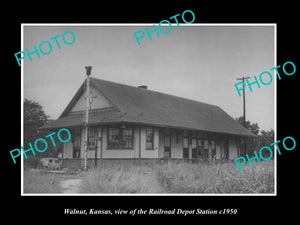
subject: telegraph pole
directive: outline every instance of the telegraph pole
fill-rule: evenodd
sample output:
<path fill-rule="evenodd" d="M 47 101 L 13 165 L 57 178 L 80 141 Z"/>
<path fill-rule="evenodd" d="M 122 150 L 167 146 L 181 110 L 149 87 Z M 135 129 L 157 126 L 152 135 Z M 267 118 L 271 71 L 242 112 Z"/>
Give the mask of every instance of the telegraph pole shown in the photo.
<path fill-rule="evenodd" d="M 243 90 L 243 125 L 246 129 L 246 115 L 245 100 L 245 87 Z M 237 80 L 242 80 L 242 81 L 245 85 L 245 79 L 249 79 L 251 77 L 240 77 L 242 78 L 237 78 Z M 244 143 L 244 154 L 246 154 L 246 138 L 245 136 Z"/>
<path fill-rule="evenodd" d="M 91 74 L 91 72 L 92 66 L 85 66 L 86 72 L 86 85 L 85 102 L 86 103 L 85 118 L 84 124 L 85 130 L 85 151 L 84 166 L 84 170 L 87 170 L 87 160 L 88 142 L 88 129 L 89 113 L 90 103 L 89 99 L 90 95 L 90 82 L 89 77 Z"/>

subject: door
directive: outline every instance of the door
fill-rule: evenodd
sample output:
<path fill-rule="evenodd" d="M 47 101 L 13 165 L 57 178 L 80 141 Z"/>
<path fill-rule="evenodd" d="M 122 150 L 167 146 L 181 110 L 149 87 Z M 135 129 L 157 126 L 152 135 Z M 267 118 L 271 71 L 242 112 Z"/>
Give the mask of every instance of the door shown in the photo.
<path fill-rule="evenodd" d="M 203 148 L 202 139 L 198 139 L 197 146 L 197 158 L 202 158 L 202 154 Z"/>
<path fill-rule="evenodd" d="M 191 141 L 192 155 L 192 159 L 196 159 L 197 157 L 197 139 L 196 138 L 192 138 Z"/>
<path fill-rule="evenodd" d="M 225 156 L 225 157 L 226 162 L 229 158 L 229 143 L 228 138 L 225 138 L 224 146 Z"/>
<path fill-rule="evenodd" d="M 74 135 L 73 140 L 73 158 L 80 158 L 80 150 L 81 142 L 81 138 L 80 133 L 79 135 L 78 133 Z"/>
<path fill-rule="evenodd" d="M 184 137 L 183 140 L 183 157 L 184 159 L 188 159 L 189 157 L 189 150 L 188 137 Z"/>
<path fill-rule="evenodd" d="M 208 159 L 209 145 L 209 141 L 206 139 L 205 139 L 203 144 L 203 148 L 202 155 L 203 160 L 207 160 Z"/>
<path fill-rule="evenodd" d="M 165 135 L 164 138 L 164 158 L 168 159 L 171 158 L 171 136 L 169 135 Z"/>
<path fill-rule="evenodd" d="M 97 130 L 94 128 L 90 127 L 88 130 L 88 150 L 91 151 L 95 151 L 97 142 Z"/>
<path fill-rule="evenodd" d="M 229 158 L 229 142 L 227 137 L 225 137 L 227 136 L 223 137 L 221 144 L 221 160 L 223 161 L 227 161 Z"/>

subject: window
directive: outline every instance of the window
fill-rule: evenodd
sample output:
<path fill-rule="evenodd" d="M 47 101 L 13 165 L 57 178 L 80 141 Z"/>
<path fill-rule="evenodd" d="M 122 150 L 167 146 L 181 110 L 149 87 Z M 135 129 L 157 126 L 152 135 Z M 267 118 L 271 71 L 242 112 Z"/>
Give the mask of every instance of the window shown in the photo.
<path fill-rule="evenodd" d="M 189 138 L 185 137 L 183 139 L 183 148 L 188 148 L 188 139 Z"/>
<path fill-rule="evenodd" d="M 121 144 L 121 148 L 128 149 L 132 149 L 133 147 L 133 129 L 131 128 L 124 128 L 126 129 L 121 129 L 121 140 L 122 140 Z"/>
<path fill-rule="evenodd" d="M 120 144 L 119 139 L 119 129 L 117 128 L 109 128 L 108 131 L 108 148 L 110 149 L 119 148 Z"/>
<path fill-rule="evenodd" d="M 198 147 L 202 148 L 202 139 L 198 138 L 198 144 L 197 142 Z"/>
<path fill-rule="evenodd" d="M 209 144 L 208 140 L 204 140 L 204 149 L 208 149 L 209 148 Z"/>
<path fill-rule="evenodd" d="M 132 149 L 133 147 L 133 128 L 108 128 L 108 149 Z"/>
<path fill-rule="evenodd" d="M 191 143 L 192 149 L 196 149 L 197 145 L 197 139 L 192 138 Z"/>
<path fill-rule="evenodd" d="M 213 140 L 211 140 L 211 147 L 214 151 L 216 148 L 215 141 Z"/>
<path fill-rule="evenodd" d="M 96 143 L 96 130 L 93 128 L 89 128 L 88 131 L 88 149 L 90 150 L 94 150 Z"/>
<path fill-rule="evenodd" d="M 171 142 L 170 135 L 165 135 L 164 138 L 164 146 L 166 147 L 170 147 L 171 146 Z"/>
<path fill-rule="evenodd" d="M 152 128 L 146 128 L 146 149 L 149 150 L 153 150 L 154 148 L 154 129 Z"/>

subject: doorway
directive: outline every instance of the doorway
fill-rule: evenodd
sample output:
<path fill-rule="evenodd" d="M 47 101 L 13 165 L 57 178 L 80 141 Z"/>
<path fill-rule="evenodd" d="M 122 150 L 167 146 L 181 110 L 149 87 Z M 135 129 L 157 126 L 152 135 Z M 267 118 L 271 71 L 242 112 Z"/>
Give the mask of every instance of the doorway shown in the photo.
<path fill-rule="evenodd" d="M 229 142 L 227 136 L 225 139 L 224 146 L 225 160 L 227 161 L 229 158 Z"/>
<path fill-rule="evenodd" d="M 164 137 L 164 158 L 167 159 L 171 158 L 171 138 L 170 134 L 165 134 Z"/>
<path fill-rule="evenodd" d="M 80 132 L 76 132 L 75 134 L 74 132 L 73 143 L 73 158 L 80 158 L 81 142 L 81 137 Z"/>
<path fill-rule="evenodd" d="M 188 159 L 189 157 L 189 150 L 188 137 L 184 137 L 183 140 L 183 157 L 184 159 Z"/>
<path fill-rule="evenodd" d="M 228 161 L 229 157 L 229 141 L 227 136 L 223 136 L 221 143 L 221 160 L 224 161 Z"/>
<path fill-rule="evenodd" d="M 197 149 L 197 139 L 196 138 L 192 138 L 191 141 L 192 156 L 192 159 L 197 159 L 198 152 Z"/>

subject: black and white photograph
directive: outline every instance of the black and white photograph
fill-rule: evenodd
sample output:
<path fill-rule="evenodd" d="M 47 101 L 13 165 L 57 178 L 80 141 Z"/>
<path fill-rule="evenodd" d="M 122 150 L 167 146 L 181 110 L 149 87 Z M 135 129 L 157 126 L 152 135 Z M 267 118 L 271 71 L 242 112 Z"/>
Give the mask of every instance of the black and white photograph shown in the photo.
<path fill-rule="evenodd" d="M 4 206 L 3 216 L 4 221 L 37 224 L 46 223 L 114 223 L 117 219 L 124 223 L 141 219 L 141 222 L 173 222 L 214 223 L 216 219 L 223 223 L 230 223 L 250 221 L 269 224 L 282 219 L 292 220 L 297 218 L 297 173 L 299 169 L 297 146 L 297 51 L 297 7 L 291 3 L 274 3 L 266 5 L 261 3 L 207 2 L 190 7 L 168 2 L 168 8 L 153 2 L 141 2 L 134 5 L 126 1 L 126 6 L 114 3 L 113 7 L 96 2 L 85 2 L 35 3 L 24 2 L 5 7 L 7 13 L 3 14 L 2 89 L 2 136 L 3 168 Z"/>
<path fill-rule="evenodd" d="M 276 24 L 187 24 L 158 24 L 22 24 L 24 56 L 22 60 L 24 134 L 23 145 L 26 153 L 22 155 L 22 195 L 214 195 L 276 195 L 276 150 L 274 151 L 275 108 L 276 88 L 275 70 L 269 70 L 276 67 Z M 270 146 L 264 152 L 258 152 L 263 146 Z M 272 76 L 259 74 L 267 70 Z M 263 157 L 255 157 L 255 151 Z"/>

